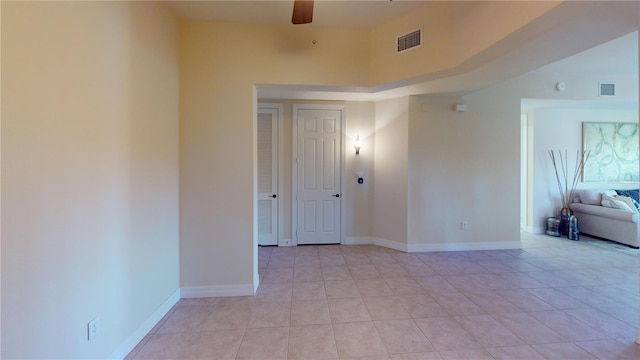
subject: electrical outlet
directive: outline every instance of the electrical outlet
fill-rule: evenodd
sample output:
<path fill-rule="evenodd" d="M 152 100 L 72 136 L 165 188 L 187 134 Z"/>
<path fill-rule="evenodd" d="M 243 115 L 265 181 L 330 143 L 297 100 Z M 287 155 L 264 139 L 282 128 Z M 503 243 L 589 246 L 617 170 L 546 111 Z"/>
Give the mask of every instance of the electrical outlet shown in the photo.
<path fill-rule="evenodd" d="M 463 230 L 467 230 L 469 227 L 469 225 L 467 221 L 463 221 L 462 223 L 461 221 L 461 229 Z"/>
<path fill-rule="evenodd" d="M 100 318 L 96 317 L 88 323 L 87 328 L 87 336 L 88 340 L 91 340 L 96 337 L 100 329 Z"/>

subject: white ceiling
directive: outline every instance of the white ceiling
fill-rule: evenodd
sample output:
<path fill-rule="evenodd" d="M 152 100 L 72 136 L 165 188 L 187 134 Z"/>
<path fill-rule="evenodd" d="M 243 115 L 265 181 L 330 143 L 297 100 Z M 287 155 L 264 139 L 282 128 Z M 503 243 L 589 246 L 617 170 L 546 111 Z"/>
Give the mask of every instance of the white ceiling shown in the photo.
<path fill-rule="evenodd" d="M 371 28 L 389 21 L 423 6 L 427 5 L 429 1 L 423 0 L 315 0 L 314 5 L 313 24 L 296 26 L 334 27 L 341 28 Z M 223 1 L 219 0 L 207 1 L 190 1 L 168 1 L 169 6 L 182 18 L 198 20 L 264 23 L 291 24 L 291 19 L 293 7 L 293 0 L 252 1 L 248 0 Z"/>
<path fill-rule="evenodd" d="M 629 34 L 548 65 L 534 71 L 534 73 L 556 76 L 580 76 L 597 74 L 601 76 L 620 77 L 626 76 L 638 78 L 638 31 Z"/>

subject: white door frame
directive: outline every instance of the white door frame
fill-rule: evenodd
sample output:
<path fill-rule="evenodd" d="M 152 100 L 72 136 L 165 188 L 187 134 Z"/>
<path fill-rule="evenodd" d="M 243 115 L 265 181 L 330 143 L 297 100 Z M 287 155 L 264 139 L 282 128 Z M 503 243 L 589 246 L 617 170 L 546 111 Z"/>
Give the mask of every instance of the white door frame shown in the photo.
<path fill-rule="evenodd" d="M 341 145 L 340 168 L 341 173 L 340 178 L 341 183 L 340 188 L 341 199 L 340 204 L 340 243 L 343 244 L 345 240 L 345 218 L 346 210 L 345 206 L 346 202 L 345 191 L 345 150 L 346 111 L 344 105 L 310 104 L 293 104 L 292 127 L 292 181 L 291 208 L 292 224 L 291 233 L 293 246 L 297 246 L 298 242 L 297 233 L 298 226 L 297 221 L 297 162 L 298 146 L 297 142 L 298 126 L 298 110 L 338 110 L 341 114 L 341 122 L 340 135 Z"/>
<path fill-rule="evenodd" d="M 277 170 L 278 182 L 277 187 L 278 191 L 277 198 L 277 210 L 278 214 L 276 234 L 278 247 L 283 245 L 283 233 L 282 229 L 284 228 L 283 223 L 283 203 L 282 199 L 283 189 L 283 144 L 283 105 L 274 103 L 258 103 L 257 108 L 258 112 L 262 109 L 277 109 L 278 115 L 276 120 L 278 125 L 277 138 L 277 154 L 278 152 L 277 161 Z"/>
<path fill-rule="evenodd" d="M 528 187 L 529 189 L 528 168 L 528 113 L 525 112 L 521 113 L 520 130 L 521 151 L 520 158 L 520 215 L 521 231 L 527 231 L 528 227 Z"/>

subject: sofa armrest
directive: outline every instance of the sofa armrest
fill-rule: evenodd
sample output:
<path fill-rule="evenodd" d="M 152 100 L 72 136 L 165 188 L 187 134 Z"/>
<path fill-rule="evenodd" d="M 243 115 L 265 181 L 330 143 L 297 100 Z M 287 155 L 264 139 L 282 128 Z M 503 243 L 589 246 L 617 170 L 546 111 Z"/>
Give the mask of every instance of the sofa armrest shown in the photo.
<path fill-rule="evenodd" d="M 569 206 L 574 212 L 579 213 L 584 213 L 603 217 L 613 219 L 624 221 L 638 223 L 638 212 L 634 212 L 611 208 L 595 205 L 589 205 L 581 203 L 573 203 Z"/>

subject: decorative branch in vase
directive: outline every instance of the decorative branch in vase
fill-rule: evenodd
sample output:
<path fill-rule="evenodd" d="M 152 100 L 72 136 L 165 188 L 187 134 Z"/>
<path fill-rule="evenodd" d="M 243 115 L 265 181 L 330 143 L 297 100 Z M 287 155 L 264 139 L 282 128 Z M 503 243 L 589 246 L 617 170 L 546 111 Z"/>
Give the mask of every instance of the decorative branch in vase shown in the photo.
<path fill-rule="evenodd" d="M 563 208 L 568 208 L 574 197 L 578 183 L 584 170 L 584 167 L 590 155 L 590 151 L 583 151 L 580 155 L 580 151 L 576 151 L 575 165 L 573 169 L 573 174 L 569 173 L 570 169 L 569 159 L 567 150 L 564 151 L 564 156 L 562 151 L 549 150 L 549 154 L 554 168 L 558 187 L 561 198 Z"/>
<path fill-rule="evenodd" d="M 562 208 L 560 212 L 560 229 L 562 235 L 567 235 L 568 231 L 568 219 L 571 214 L 570 204 L 575 196 L 577 185 L 583 173 L 585 165 L 590 155 L 590 151 L 576 151 L 575 166 L 571 170 L 569 160 L 568 151 L 559 151 L 549 150 L 549 155 L 553 164 L 558 188 L 562 204 Z"/>

